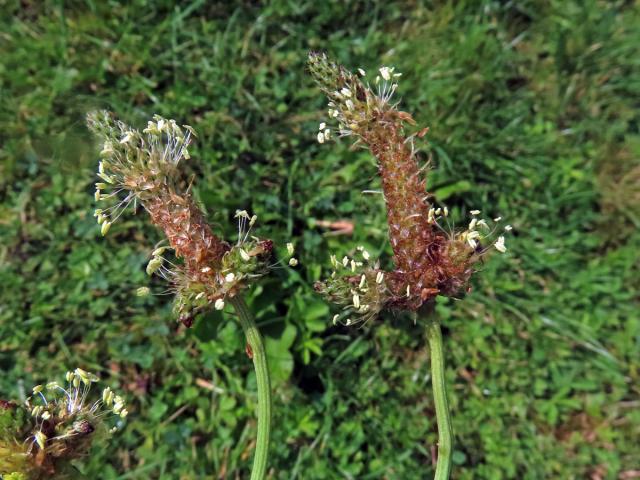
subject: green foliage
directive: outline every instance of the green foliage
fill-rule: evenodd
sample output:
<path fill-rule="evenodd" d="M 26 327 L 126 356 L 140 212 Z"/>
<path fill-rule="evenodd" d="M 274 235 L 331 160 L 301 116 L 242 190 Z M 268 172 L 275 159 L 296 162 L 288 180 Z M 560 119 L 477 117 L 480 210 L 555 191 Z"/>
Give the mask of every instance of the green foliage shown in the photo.
<path fill-rule="evenodd" d="M 213 224 L 234 240 L 236 208 L 258 214 L 258 236 L 274 240 L 282 258 L 286 241 L 293 241 L 302 265 L 267 276 L 249 299 L 266 339 L 275 382 L 272 479 L 429 478 L 437 435 L 424 333 L 404 317 L 390 315 L 356 330 L 330 326 L 332 312 L 310 287 L 329 267 L 329 253 L 352 254 L 358 244 L 388 262 L 384 205 L 380 196 L 361 192 L 379 188 L 374 161 L 366 151 L 318 144 L 314 139 L 326 105 L 304 69 L 308 49 L 324 49 L 346 65 L 371 70 L 384 63 L 404 73 L 398 95 L 419 124 L 431 127 L 424 146 L 436 169 L 429 174 L 429 188 L 450 206 L 454 220 L 475 207 L 515 225 L 507 256 L 489 260 L 475 280 L 474 291 L 462 302 L 440 303 L 455 436 L 454 478 L 617 478 L 620 472 L 637 468 L 640 323 L 637 313 L 637 203 L 616 191 L 619 180 L 638 166 L 639 11 L 629 2 L 454 2 L 425 7 L 418 2 L 344 2 L 278 1 L 259 7 L 250 2 L 136 2 L 1 2 L 0 81 L 0 356 L 2 397 L 20 399 L 24 388 L 79 364 L 99 374 L 107 383 L 126 392 L 130 413 L 126 429 L 82 469 L 89 479 L 245 478 L 249 469 L 255 430 L 255 380 L 238 323 L 229 313 L 211 312 L 187 331 L 173 320 L 170 296 L 135 297 L 136 288 L 150 284 L 144 272 L 150 250 L 161 237 L 140 215 L 125 215 L 103 239 L 92 215 L 97 150 L 83 124 L 86 111 L 105 107 L 141 129 L 153 112 L 192 125 L 200 135 L 192 150 L 195 191 Z M 353 235 L 331 235 L 324 222 L 352 221 Z M 161 281 L 152 280 L 156 292 L 164 288 Z"/>

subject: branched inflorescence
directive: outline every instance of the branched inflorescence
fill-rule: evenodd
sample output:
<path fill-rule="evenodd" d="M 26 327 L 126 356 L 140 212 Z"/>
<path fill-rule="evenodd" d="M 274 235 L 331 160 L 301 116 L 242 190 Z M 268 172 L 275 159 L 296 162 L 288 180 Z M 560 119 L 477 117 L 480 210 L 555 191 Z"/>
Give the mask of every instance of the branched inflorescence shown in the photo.
<path fill-rule="evenodd" d="M 385 307 L 415 310 L 439 295 L 456 296 L 465 290 L 476 263 L 492 247 L 501 252 L 506 251 L 503 235 L 497 235 L 497 224 L 501 218 L 495 218 L 493 227 L 474 210 L 467 229 L 460 231 L 448 227 L 448 209 L 429 205 L 426 187 L 426 181 L 416 158 L 415 138 L 426 135 L 426 128 L 408 135 L 405 128 L 416 124 L 410 114 L 399 110 L 392 100 L 401 74 L 389 67 L 380 68 L 371 86 L 366 79 L 366 73 L 360 68 L 357 75 L 332 62 L 322 53 L 310 53 L 308 64 L 312 77 L 329 99 L 328 119 L 337 123 L 339 137 L 352 136 L 356 143 L 365 146 L 377 158 L 387 212 L 389 234 L 396 268 L 390 272 L 382 272 L 377 265 L 350 267 L 352 261 L 337 262 L 334 258 L 331 278 L 317 285 L 317 289 L 345 309 L 334 320 L 345 318 L 348 324 L 368 319 Z M 317 132 L 317 139 L 321 144 L 332 138 L 331 130 L 324 121 Z"/>
<path fill-rule="evenodd" d="M 22 405 L 6 401 L 0 401 L 0 478 L 20 478 L 31 480 L 45 478 L 74 478 L 66 476 L 70 461 L 87 455 L 92 445 L 105 439 L 121 425 L 128 413 L 124 399 L 107 387 L 103 389 L 101 398 L 91 400 L 90 387 L 99 380 L 95 375 L 78 368 L 66 374 L 67 385 L 63 386 L 56 381 L 33 387 L 33 395 Z"/>
<path fill-rule="evenodd" d="M 169 245 L 156 248 L 147 267 L 148 275 L 157 274 L 171 283 L 170 291 L 176 294 L 175 306 L 178 318 L 189 326 L 196 314 L 211 307 L 222 309 L 228 296 L 234 296 L 252 279 L 262 275 L 266 272 L 273 245 L 270 240 L 261 240 L 249 234 L 258 217 L 243 211 L 235 212 L 239 225 L 238 243 L 231 245 L 214 234 L 183 180 L 178 167 L 180 162 L 190 158 L 188 148 L 196 133 L 188 126 L 179 127 L 174 120 L 168 120 L 156 115 L 142 133 L 115 119 L 109 112 L 95 112 L 88 115 L 88 127 L 104 141 L 98 171 L 101 182 L 96 183 L 95 201 L 108 202 L 113 206 L 97 209 L 95 213 L 103 235 L 107 233 L 111 225 L 130 204 L 140 203 L 148 212 L 153 223 L 164 232 Z M 176 264 L 163 256 L 170 248 L 181 263 Z M 139 296 L 149 293 L 149 289 L 145 287 L 138 289 Z"/>

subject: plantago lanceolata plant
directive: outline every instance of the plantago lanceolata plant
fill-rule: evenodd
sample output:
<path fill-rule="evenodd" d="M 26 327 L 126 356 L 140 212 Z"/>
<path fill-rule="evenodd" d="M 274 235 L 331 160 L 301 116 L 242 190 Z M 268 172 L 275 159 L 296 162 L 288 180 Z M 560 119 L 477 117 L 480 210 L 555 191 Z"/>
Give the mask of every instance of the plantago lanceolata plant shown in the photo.
<path fill-rule="evenodd" d="M 438 321 L 430 314 L 435 296 L 440 295 L 456 297 L 465 291 L 476 264 L 492 247 L 501 252 L 505 252 L 504 236 L 497 233 L 498 218 L 494 219 L 492 226 L 474 210 L 467 228 L 461 231 L 448 227 L 448 208 L 432 206 L 428 200 L 425 178 L 416 158 L 415 138 L 425 136 L 427 128 L 408 135 L 406 129 L 416 124 L 410 114 L 399 110 L 393 100 L 401 74 L 389 67 L 381 67 L 370 84 L 362 68 L 355 74 L 329 60 L 325 54 L 310 53 L 308 64 L 312 77 L 329 99 L 329 119 L 337 124 L 338 137 L 353 137 L 356 144 L 368 148 L 377 159 L 387 212 L 389 238 L 394 254 L 395 269 L 387 272 L 381 270 L 378 263 L 372 261 L 368 252 L 361 248 L 355 258 L 331 256 L 333 270 L 330 279 L 317 283 L 317 290 L 342 307 L 342 312 L 334 316 L 334 321 L 349 325 L 372 318 L 385 308 L 401 309 L 427 316 L 427 334 L 431 348 L 433 384 L 439 433 L 438 457 L 436 479 L 449 478 L 452 438 L 443 372 L 442 338 Z M 323 121 L 316 139 L 323 144 L 332 137 L 331 130 Z"/>
<path fill-rule="evenodd" d="M 128 413 L 124 399 L 107 387 L 103 389 L 101 398 L 93 399 L 90 391 L 92 386 L 99 379 L 94 375 L 79 368 L 66 374 L 66 387 L 54 381 L 34 387 L 31 395 L 23 405 L 0 400 L 0 478 L 16 480 L 59 479 L 76 479 L 77 475 L 70 462 L 88 455 L 92 446 L 105 441 L 123 422 Z"/>
<path fill-rule="evenodd" d="M 97 209 L 95 214 L 104 236 L 113 223 L 130 204 L 140 203 L 149 213 L 152 223 L 164 232 L 169 245 L 156 248 L 152 253 L 147 269 L 149 275 L 158 274 L 170 283 L 169 291 L 175 293 L 175 310 L 180 321 L 189 327 L 197 314 L 212 308 L 222 310 L 228 301 L 235 308 L 247 338 L 256 371 L 258 391 L 258 436 L 252 476 L 253 480 L 262 479 L 265 475 L 269 442 L 271 395 L 264 345 L 254 320 L 240 293 L 254 280 L 267 272 L 273 246 L 271 240 L 262 240 L 250 235 L 257 218 L 244 211 L 235 212 L 239 226 L 238 241 L 231 245 L 215 235 L 206 221 L 203 213 L 194 200 L 180 173 L 179 163 L 190 158 L 188 147 L 196 134 L 190 126 L 177 126 L 175 121 L 165 119 L 156 115 L 142 133 L 115 119 L 107 112 L 95 112 L 88 116 L 88 127 L 104 141 L 98 171 L 101 181 L 96 184 L 96 201 L 106 203 L 111 206 Z M 168 250 L 172 250 L 177 261 L 173 262 L 164 256 Z M 150 293 L 146 286 L 138 289 L 139 296 Z M 298 260 L 291 258 L 289 264 L 295 266 Z M 292 248 L 288 248 L 289 254 L 293 254 Z"/>

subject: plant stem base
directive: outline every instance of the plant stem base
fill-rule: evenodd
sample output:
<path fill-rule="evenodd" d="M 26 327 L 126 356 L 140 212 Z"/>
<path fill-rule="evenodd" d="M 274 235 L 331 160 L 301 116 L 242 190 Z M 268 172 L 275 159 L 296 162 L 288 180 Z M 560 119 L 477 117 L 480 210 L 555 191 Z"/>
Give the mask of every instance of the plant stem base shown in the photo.
<path fill-rule="evenodd" d="M 256 375 L 258 399 L 257 416 L 258 418 L 256 448 L 251 476 L 251 480 L 263 480 L 266 474 L 270 437 L 271 411 L 271 389 L 265 348 L 263 340 L 253 317 L 243 297 L 238 295 L 229 300 L 237 313 L 251 352 Z"/>
<path fill-rule="evenodd" d="M 444 360 L 442 336 L 440 326 L 437 320 L 428 317 L 427 322 L 427 336 L 429 343 L 431 358 L 432 386 L 434 397 L 438 430 L 438 455 L 434 480 L 448 480 L 450 475 L 451 466 L 452 444 L 452 429 L 446 390 L 444 371 Z"/>

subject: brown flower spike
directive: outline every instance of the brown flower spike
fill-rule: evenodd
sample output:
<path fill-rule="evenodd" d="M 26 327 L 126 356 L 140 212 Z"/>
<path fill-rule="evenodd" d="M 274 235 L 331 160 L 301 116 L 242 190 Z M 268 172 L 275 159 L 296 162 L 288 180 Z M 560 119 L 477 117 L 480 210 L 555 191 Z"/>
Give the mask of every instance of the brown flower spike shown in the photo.
<path fill-rule="evenodd" d="M 496 228 L 490 228 L 485 219 L 476 218 L 480 211 L 472 211 L 473 217 L 467 229 L 462 232 L 447 231 L 440 224 L 449 211 L 445 208 L 435 208 L 427 202 L 426 180 L 416 158 L 414 139 L 425 135 L 427 128 L 407 136 L 406 127 L 416 125 L 411 115 L 396 108 L 391 99 L 398 86 L 397 81 L 401 74 L 388 67 L 381 67 L 375 79 L 373 88 L 365 81 L 366 73 L 359 68 L 359 76 L 330 61 L 324 54 L 311 53 L 307 64 L 314 80 L 329 99 L 329 118 L 337 120 L 339 136 L 355 136 L 355 142 L 368 148 L 377 159 L 386 205 L 390 240 L 394 254 L 395 271 L 382 273 L 377 264 L 369 264 L 368 254 L 360 249 L 363 258 L 350 260 L 346 256 L 341 263 L 332 257 L 334 270 L 330 280 L 317 284 L 318 290 L 345 307 L 343 313 L 334 317 L 334 322 L 350 316 L 366 320 L 387 306 L 401 309 L 416 310 L 437 295 L 455 296 L 464 290 L 474 269 L 474 265 L 489 248 L 481 247 L 478 240 L 495 237 Z M 316 137 L 321 144 L 331 138 L 331 132 L 323 122 Z M 490 242 L 498 251 L 505 252 L 504 237 Z M 347 318 L 346 323 L 351 324 L 353 319 Z M 342 268 L 346 273 L 338 274 Z"/>
<path fill-rule="evenodd" d="M 188 148 L 195 134 L 190 126 L 179 127 L 175 122 L 156 115 L 142 133 L 115 119 L 109 112 L 95 112 L 88 115 L 88 127 L 104 141 L 98 175 L 104 181 L 96 183 L 95 200 L 114 203 L 111 207 L 98 209 L 94 212 L 105 236 L 112 224 L 130 204 L 139 202 L 148 212 L 154 225 L 164 232 L 169 245 L 156 248 L 147 267 L 147 274 L 158 274 L 170 282 L 176 295 L 175 308 L 180 320 L 189 326 L 196 314 L 211 307 L 222 310 L 225 298 L 235 296 L 252 279 L 263 275 L 268 267 L 267 262 L 272 252 L 272 242 L 249 236 L 257 218 L 244 211 L 236 212 L 239 223 L 239 237 L 236 245 L 231 245 L 214 234 L 180 175 L 179 162 L 190 158 Z M 162 256 L 169 249 L 173 249 L 175 257 L 182 260 L 182 264 L 176 265 Z M 149 294 L 149 288 L 143 287 L 138 290 L 139 295 Z"/>

